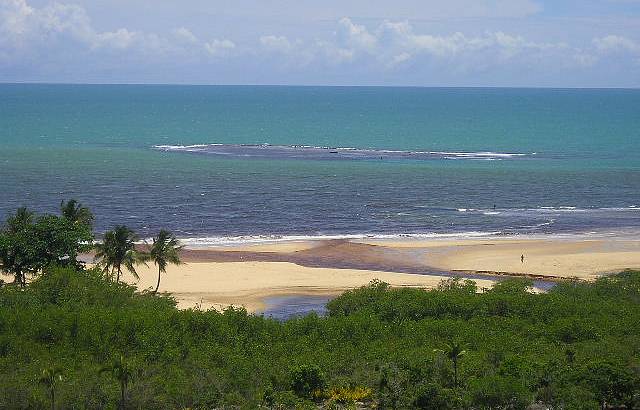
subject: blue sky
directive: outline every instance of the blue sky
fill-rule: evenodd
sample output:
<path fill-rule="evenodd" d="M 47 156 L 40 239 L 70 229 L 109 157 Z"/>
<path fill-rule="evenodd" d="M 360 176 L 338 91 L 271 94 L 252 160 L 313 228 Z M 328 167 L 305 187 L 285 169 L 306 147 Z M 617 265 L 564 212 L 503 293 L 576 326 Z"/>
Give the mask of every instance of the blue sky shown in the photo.
<path fill-rule="evenodd" d="M 378 85 L 463 86 L 640 87 L 640 0 L 541 1 L 537 0 L 323 0 L 177 0 L 0 0 L 0 82 L 19 82 L 247 84 Z"/>

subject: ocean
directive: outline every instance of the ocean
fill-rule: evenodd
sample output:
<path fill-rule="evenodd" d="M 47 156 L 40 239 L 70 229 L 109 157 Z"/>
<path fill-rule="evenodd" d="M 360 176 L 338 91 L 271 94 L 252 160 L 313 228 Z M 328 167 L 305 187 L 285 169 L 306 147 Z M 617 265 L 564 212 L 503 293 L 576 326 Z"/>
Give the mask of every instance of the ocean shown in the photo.
<path fill-rule="evenodd" d="M 305 238 L 414 237 L 459 237 L 493 235 L 637 234 L 640 230 L 640 90 L 342 87 L 107 85 L 50 85 L 0 84 L 0 219 L 22 205 L 41 212 L 56 212 L 61 200 L 76 198 L 96 214 L 96 230 L 101 233 L 117 224 L 127 224 L 145 238 L 166 227 L 190 245 L 228 244 Z"/>

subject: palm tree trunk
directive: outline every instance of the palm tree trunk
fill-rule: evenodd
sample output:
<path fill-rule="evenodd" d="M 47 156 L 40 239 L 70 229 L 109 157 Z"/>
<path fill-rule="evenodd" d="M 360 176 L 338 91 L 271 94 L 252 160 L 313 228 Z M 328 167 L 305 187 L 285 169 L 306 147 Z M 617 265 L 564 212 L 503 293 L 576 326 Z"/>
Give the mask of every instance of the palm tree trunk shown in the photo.
<path fill-rule="evenodd" d="M 24 287 L 24 284 L 22 272 L 19 271 L 15 273 L 15 276 L 14 283 L 17 283 L 20 287 Z"/>
<path fill-rule="evenodd" d="M 125 396 L 126 384 L 123 382 L 121 382 L 121 395 L 120 399 L 119 408 L 120 410 L 124 410 L 125 408 Z"/>
<path fill-rule="evenodd" d="M 118 267 L 117 272 L 117 277 L 116 282 L 119 283 L 120 279 L 121 269 L 122 268 Z"/>
<path fill-rule="evenodd" d="M 158 267 L 158 278 L 156 287 L 154 293 L 158 293 L 157 292 L 159 288 L 160 283 L 161 273 L 160 267 Z"/>
<path fill-rule="evenodd" d="M 457 388 L 458 386 L 457 368 L 457 360 L 453 360 L 454 374 L 454 388 Z"/>

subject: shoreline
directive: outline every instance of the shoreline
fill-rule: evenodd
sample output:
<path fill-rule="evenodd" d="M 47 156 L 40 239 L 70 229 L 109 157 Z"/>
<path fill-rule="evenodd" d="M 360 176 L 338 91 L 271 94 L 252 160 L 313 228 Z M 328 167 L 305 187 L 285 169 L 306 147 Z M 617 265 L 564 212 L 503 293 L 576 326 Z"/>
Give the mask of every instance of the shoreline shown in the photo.
<path fill-rule="evenodd" d="M 627 269 L 640 269 L 640 236 L 590 236 L 574 234 L 570 236 L 549 236 L 535 235 L 424 239 L 361 239 L 299 240 L 250 244 L 203 247 L 185 247 L 184 254 L 187 260 L 203 262 L 260 261 L 292 262 L 302 266 L 373 270 L 389 272 L 432 274 L 450 276 L 458 274 L 492 276 L 520 276 L 538 280 L 565 280 L 574 278 L 592 280 L 599 276 Z M 519 260 L 524 255 L 524 261 Z"/>
<path fill-rule="evenodd" d="M 627 237 L 547 238 L 515 237 L 458 238 L 454 239 L 387 240 L 373 239 L 346 240 L 340 239 L 305 241 L 285 241 L 237 246 L 185 248 L 182 252 L 183 265 L 169 267 L 161 282 L 160 290 L 172 293 L 178 301 L 180 308 L 198 307 L 219 309 L 229 306 L 244 306 L 249 312 L 259 312 L 265 308 L 265 299 L 278 296 L 335 296 L 347 290 L 363 286 L 375 279 L 384 281 L 395 287 L 414 287 L 433 288 L 443 280 L 458 276 L 476 281 L 479 289 L 489 288 L 497 281 L 510 277 L 524 277 L 532 279 L 543 289 L 545 284 L 572 279 L 592 281 L 603 275 L 629 269 L 640 269 L 640 239 Z M 154 286 L 157 275 L 154 265 L 139 268 L 140 280 L 137 286 L 142 289 Z"/>
<path fill-rule="evenodd" d="M 576 240 L 635 240 L 640 238 L 640 228 L 625 228 L 615 231 L 608 229 L 602 229 L 595 231 L 575 232 L 537 233 L 470 231 L 443 233 L 374 234 L 338 234 L 316 235 L 256 235 L 222 236 L 184 237 L 179 238 L 186 248 L 194 250 L 201 250 L 214 249 L 225 250 L 252 249 L 264 247 L 270 247 L 278 251 L 282 251 L 284 247 L 310 247 L 314 244 L 336 240 L 398 246 L 411 246 L 416 243 L 426 246 L 434 246 L 443 242 L 456 241 L 483 241 L 490 240 L 501 241 L 524 240 L 566 241 Z"/>

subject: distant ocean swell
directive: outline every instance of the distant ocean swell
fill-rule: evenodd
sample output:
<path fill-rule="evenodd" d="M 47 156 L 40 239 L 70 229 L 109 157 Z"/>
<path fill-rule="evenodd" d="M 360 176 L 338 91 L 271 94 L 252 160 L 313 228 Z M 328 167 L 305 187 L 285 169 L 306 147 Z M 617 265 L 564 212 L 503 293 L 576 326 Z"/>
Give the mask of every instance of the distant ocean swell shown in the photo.
<path fill-rule="evenodd" d="M 636 205 L 631 205 L 627 207 L 615 207 L 593 208 L 580 208 L 572 206 L 562 206 L 556 207 L 542 206 L 535 208 L 521 208 L 503 209 L 497 208 L 485 209 L 463 208 L 457 208 L 457 212 L 472 213 L 487 215 L 513 215 L 518 214 L 522 215 L 531 214 L 550 214 L 573 213 L 598 213 L 633 212 L 640 212 L 640 207 Z"/>
<path fill-rule="evenodd" d="M 537 230 L 554 222 L 544 222 L 532 227 L 528 230 L 516 231 L 512 230 L 498 231 L 476 231 L 444 233 L 440 232 L 422 233 L 374 234 L 370 233 L 354 234 L 280 235 L 275 234 L 269 235 L 208 236 L 196 237 L 180 236 L 180 242 L 190 248 L 219 247 L 267 244 L 290 242 L 300 242 L 342 240 L 381 240 L 386 241 L 401 240 L 457 240 L 507 237 L 524 236 L 532 238 L 546 238 L 550 237 L 559 238 L 614 237 L 634 237 L 638 235 L 639 229 L 610 230 L 602 229 L 578 232 L 547 232 Z"/>
<path fill-rule="evenodd" d="M 215 144 L 175 145 L 154 145 L 154 149 L 164 151 L 194 153 L 247 158 L 251 157 L 262 158 L 287 159 L 328 160 L 373 160 L 377 159 L 396 160 L 486 160 L 491 161 L 532 157 L 538 153 L 509 153 L 485 151 L 479 152 L 412 151 L 345 147 L 335 147 L 300 145 L 243 144 Z"/>
<path fill-rule="evenodd" d="M 563 206 L 559 207 L 519 208 L 512 209 L 492 208 L 483 209 L 463 208 L 423 208 L 414 210 L 419 213 L 403 212 L 373 216 L 372 221 L 355 223 L 345 226 L 334 221 L 319 222 L 309 214 L 306 225 L 289 224 L 284 220 L 279 219 L 257 229 L 254 225 L 230 221 L 223 230 L 209 228 L 205 218 L 198 227 L 190 220 L 185 220 L 171 227 L 185 244 L 192 247 L 227 246 L 295 241 L 378 239 L 382 240 L 423 239 L 458 239 L 522 235 L 617 235 L 621 236 L 636 235 L 640 232 L 640 207 L 636 206 L 617 208 L 583 208 Z M 431 222 L 423 223 L 426 217 Z"/>

